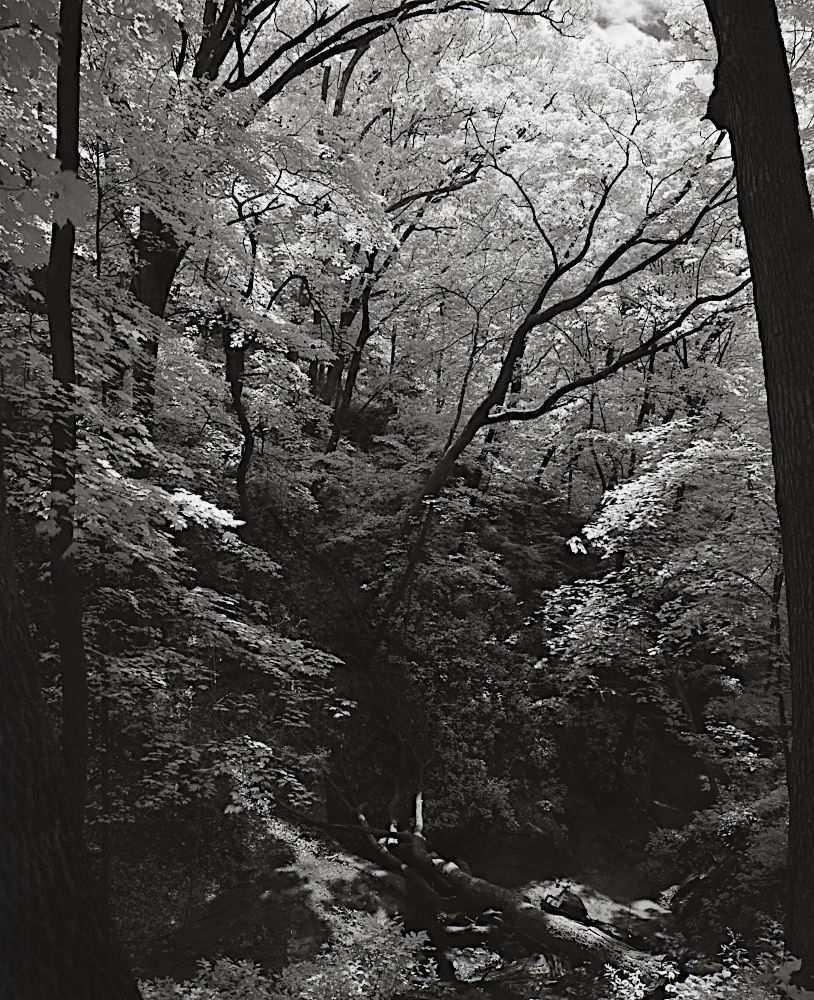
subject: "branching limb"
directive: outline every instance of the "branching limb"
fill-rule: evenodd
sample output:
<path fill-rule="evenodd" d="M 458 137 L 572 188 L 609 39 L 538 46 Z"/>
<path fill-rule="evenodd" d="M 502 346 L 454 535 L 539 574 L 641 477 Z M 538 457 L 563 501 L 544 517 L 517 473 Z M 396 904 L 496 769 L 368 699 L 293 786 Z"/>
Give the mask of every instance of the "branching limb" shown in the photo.
<path fill-rule="evenodd" d="M 751 277 L 747 277 L 734 287 L 722 293 L 703 296 L 690 303 L 671 323 L 655 332 L 638 346 L 620 354 L 616 360 L 594 372 L 573 380 L 552 392 L 541 404 L 531 409 L 509 410 L 487 417 L 485 423 L 489 424 L 536 419 L 555 408 L 563 398 L 580 389 L 605 380 L 621 369 L 654 352 L 666 350 L 688 337 L 708 327 L 717 317 L 713 315 L 704 318 L 692 330 L 679 332 L 674 338 L 669 335 L 680 328 L 693 312 L 702 305 L 729 300 L 747 288 L 751 282 Z"/>

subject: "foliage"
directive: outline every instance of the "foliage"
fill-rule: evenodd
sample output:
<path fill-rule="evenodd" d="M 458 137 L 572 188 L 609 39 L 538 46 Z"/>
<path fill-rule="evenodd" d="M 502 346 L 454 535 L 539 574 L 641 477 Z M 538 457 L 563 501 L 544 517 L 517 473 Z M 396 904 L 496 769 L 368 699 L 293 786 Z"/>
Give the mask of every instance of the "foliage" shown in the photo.
<path fill-rule="evenodd" d="M 155 981 L 141 981 L 139 985 L 144 1000 L 220 1000 L 232 998 L 239 1000 L 267 1000 L 274 996 L 271 980 L 262 974 L 254 963 L 247 961 L 234 961 L 222 958 L 213 963 L 206 961 L 201 963 L 201 969 L 194 981 L 178 983 L 168 979 Z"/>
<path fill-rule="evenodd" d="M 425 942 L 424 934 L 405 934 L 397 922 L 380 914 L 347 914 L 337 914 L 337 932 L 334 941 L 324 953 L 313 960 L 290 966 L 281 976 L 278 987 L 283 996 L 301 997 L 305 1000 L 331 1000 L 335 998 L 368 997 L 386 1000 L 405 988 L 420 982 L 421 950 Z"/>
<path fill-rule="evenodd" d="M 284 997 L 298 997 L 304 1000 L 350 1000 L 355 997 L 369 997 L 375 1000 L 388 1000 L 401 990 L 419 983 L 423 978 L 420 968 L 423 935 L 405 934 L 398 922 L 378 914 L 338 913 L 333 914 L 335 922 L 335 940 L 324 952 L 312 960 L 293 964 L 274 977 L 263 974 L 253 962 L 222 958 L 213 963 L 204 961 L 196 980 L 179 983 L 168 980 L 139 983 L 144 1000 L 275 1000 Z"/>
<path fill-rule="evenodd" d="M 103 2 L 86 6 L 80 176 L 66 176 L 53 157 L 56 36 L 50 7 L 0 3 L 3 150 L 0 154 L 0 408 L 10 509 L 22 543 L 25 592 L 55 727 L 60 727 L 60 666 L 44 566 L 51 534 L 49 421 L 66 404 L 79 416 L 74 554 L 81 574 L 91 725 L 88 839 L 134 936 L 160 934 L 237 873 L 259 829 L 296 810 L 347 827 L 364 801 L 372 824 L 410 823 L 417 790 L 425 794 L 427 829 L 534 830 L 554 819 L 566 828 L 589 801 L 614 835 L 638 845 L 658 886 L 679 885 L 716 863 L 732 865 L 732 884 L 683 922 L 686 934 L 719 941 L 727 926 L 756 941 L 778 915 L 788 688 L 783 579 L 762 379 L 727 144 L 704 118 L 712 43 L 698 4 L 676 1 L 635 45 L 617 45 L 589 5 L 541 3 L 509 11 L 481 2 L 340 6 Z M 275 978 L 246 963 L 216 960 L 188 984 L 144 984 L 145 996 L 389 996 L 416 976 L 420 941 L 383 917 L 333 914 L 331 947 Z M 79 225 L 73 285 L 78 391 L 69 403 L 52 383 L 42 296 L 49 224 L 69 217 Z M 800 107 L 811 103 L 810 17 L 801 4 L 784 4 Z M 673 983 L 674 995 L 711 996 L 735 983 L 749 996 L 749 969 L 730 967 L 731 976 Z M 160 904 L 145 897 L 160 870 L 168 883 Z M 191 855 L 200 880 L 182 904 Z M 635 996 L 637 983 L 615 979 L 618 996 Z"/>

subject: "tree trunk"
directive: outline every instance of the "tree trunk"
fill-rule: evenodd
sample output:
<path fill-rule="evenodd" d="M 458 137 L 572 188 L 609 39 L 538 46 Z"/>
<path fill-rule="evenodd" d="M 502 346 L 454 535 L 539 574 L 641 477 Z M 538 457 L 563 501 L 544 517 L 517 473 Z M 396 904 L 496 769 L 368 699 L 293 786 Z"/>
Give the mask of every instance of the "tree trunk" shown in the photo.
<path fill-rule="evenodd" d="M 718 47 L 718 65 L 707 114 L 716 126 L 729 131 L 738 184 L 739 208 L 751 264 L 756 312 L 763 354 L 776 483 L 776 495 L 783 545 L 788 612 L 792 700 L 789 841 L 788 855 L 789 893 L 786 926 L 787 948 L 802 960 L 801 982 L 814 982 L 814 516 L 814 280 L 814 223 L 799 136 L 799 127 L 776 8 L 773 0 L 705 0 Z"/>
<path fill-rule="evenodd" d="M 131 282 L 131 293 L 157 317 L 164 317 L 172 283 L 185 252 L 172 231 L 156 216 L 148 210 L 141 210 L 140 229 L 136 244 L 138 259 L 135 273 Z M 144 343 L 139 346 L 133 363 L 134 397 L 135 411 L 148 429 L 152 429 L 158 344 L 157 338 L 150 334 Z"/>
<path fill-rule="evenodd" d="M 32 652 L 18 597 L 5 500 L 0 450 L 0 761 L 0 814 L 5 819 L 0 864 L 0 997 L 24 1000 L 139 1000 L 139 992 L 118 947 L 100 896 L 92 880 L 76 813 L 74 791 L 68 786 L 49 732 L 37 682 L 38 665 Z"/>
<path fill-rule="evenodd" d="M 255 436 L 242 398 L 245 363 L 245 343 L 238 347 L 232 347 L 231 324 L 225 316 L 219 323 L 225 358 L 226 381 L 229 385 L 232 404 L 243 436 L 240 459 L 236 471 L 236 484 L 239 502 L 240 517 L 249 528 L 251 515 L 247 484 L 247 480 L 255 448 Z"/>
<path fill-rule="evenodd" d="M 88 687 L 79 578 L 73 555 L 75 472 L 77 418 L 74 391 L 76 380 L 72 323 L 71 287 L 75 237 L 75 228 L 71 220 L 62 225 L 53 224 L 45 293 L 49 326 L 53 376 L 60 389 L 52 421 L 51 508 L 50 564 L 52 586 L 54 622 L 61 662 L 63 737 L 63 748 L 76 818 L 80 823 L 84 812 L 88 750 Z M 61 169 L 76 174 L 78 170 L 79 86 L 81 39 L 82 0 L 62 0 L 60 11 L 59 61 L 57 83 L 57 157 L 61 162 Z"/>
<path fill-rule="evenodd" d="M 535 310 L 532 310 L 516 330 L 501 364 L 499 372 L 491 389 L 475 409 L 459 434 L 445 450 L 412 503 L 402 527 L 406 534 L 419 515 L 425 500 L 438 495 L 450 477 L 457 461 L 487 422 L 492 409 L 505 401 L 514 373 L 524 354 L 528 335 L 534 324 L 532 317 Z M 538 297 L 535 307 L 540 306 Z"/>
<path fill-rule="evenodd" d="M 346 361 L 346 357 L 342 354 L 338 354 L 334 360 L 328 365 L 327 370 L 321 392 L 322 402 L 335 407 L 341 387 L 341 381 Z"/>
<path fill-rule="evenodd" d="M 332 432 L 326 450 L 330 452 L 335 451 L 342 433 L 347 423 L 358 377 L 360 371 L 363 352 L 372 332 L 370 323 L 369 304 L 370 289 L 368 286 L 362 294 L 360 303 L 361 313 L 361 325 L 360 332 L 351 353 L 344 385 L 338 393 L 334 410 Z"/>
<path fill-rule="evenodd" d="M 517 929 L 527 938 L 543 947 L 578 960 L 612 965 L 649 974 L 654 977 L 658 970 L 658 962 L 650 953 L 641 951 L 600 929 L 567 916 L 548 912 L 526 900 L 517 892 L 476 877 L 466 872 L 454 862 L 431 856 L 429 862 L 448 888 L 454 890 L 459 899 L 466 905 L 481 909 L 496 909 L 501 911 L 504 921 Z"/>
<path fill-rule="evenodd" d="M 428 851 L 423 834 L 400 832 L 394 835 L 399 844 L 389 850 L 376 841 L 368 827 L 368 840 L 375 849 L 378 862 L 385 868 L 405 874 L 419 875 L 427 888 L 446 897 L 454 896 L 458 904 L 469 910 L 499 910 L 504 922 L 517 930 L 531 944 L 582 961 L 612 965 L 641 973 L 647 981 L 659 978 L 659 960 L 649 953 L 641 951 L 595 926 L 557 913 L 548 912 L 524 898 L 521 893 L 495 884 L 470 874 L 459 865 Z"/>

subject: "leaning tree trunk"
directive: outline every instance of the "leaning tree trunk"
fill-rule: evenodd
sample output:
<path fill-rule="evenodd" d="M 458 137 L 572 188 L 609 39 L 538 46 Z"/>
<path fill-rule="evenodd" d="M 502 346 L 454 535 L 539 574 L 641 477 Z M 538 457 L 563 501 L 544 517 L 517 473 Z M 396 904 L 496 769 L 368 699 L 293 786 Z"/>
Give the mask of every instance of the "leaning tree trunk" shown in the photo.
<path fill-rule="evenodd" d="M 19 601 L 5 502 L 0 450 L 0 762 L 0 814 L 3 818 L 2 849 L 0 853 L 0 997 L 17 1000 L 139 1000 L 139 993 L 118 946 L 99 893 L 92 880 L 73 798 L 49 731 L 37 681 L 38 665 L 32 652 Z"/>
<path fill-rule="evenodd" d="M 403 875 L 414 890 L 416 875 L 423 881 L 424 891 L 453 898 L 458 906 L 477 911 L 495 910 L 500 912 L 504 923 L 514 928 L 529 943 L 551 952 L 568 956 L 578 961 L 612 966 L 638 972 L 647 983 L 655 984 L 663 974 L 662 962 L 649 952 L 641 951 L 597 926 L 560 914 L 545 911 L 518 892 L 495 884 L 466 872 L 456 863 L 429 851 L 422 833 L 423 823 L 416 818 L 414 832 L 371 830 L 361 812 L 358 817 L 378 864 L 385 869 Z"/>
<path fill-rule="evenodd" d="M 714 124 L 729 132 L 737 176 L 739 205 L 752 271 L 755 305 L 763 354 L 776 484 L 776 495 L 783 545 L 788 610 L 792 700 L 792 749 L 788 779 L 790 800 L 788 863 L 790 888 L 786 924 L 787 947 L 803 961 L 801 981 L 814 982 L 814 225 L 790 77 L 775 5 L 771 0 L 705 0 L 718 47 L 718 65 L 707 114 Z"/>
<path fill-rule="evenodd" d="M 51 425 L 52 443 L 50 565 L 52 583 L 54 621 L 61 662 L 62 692 L 63 747 L 77 820 L 81 820 L 84 811 L 88 749 L 88 692 L 87 667 L 82 628 L 82 611 L 78 573 L 73 555 L 74 529 L 73 518 L 77 420 L 74 390 L 76 382 L 71 291 L 75 235 L 74 223 L 67 219 L 63 225 L 53 224 L 49 262 L 46 277 L 45 296 L 48 316 L 53 375 L 59 392 Z M 81 39 L 82 0 L 61 0 L 59 58 L 57 82 L 57 154 L 62 170 L 76 174 L 78 170 L 79 86 Z"/>

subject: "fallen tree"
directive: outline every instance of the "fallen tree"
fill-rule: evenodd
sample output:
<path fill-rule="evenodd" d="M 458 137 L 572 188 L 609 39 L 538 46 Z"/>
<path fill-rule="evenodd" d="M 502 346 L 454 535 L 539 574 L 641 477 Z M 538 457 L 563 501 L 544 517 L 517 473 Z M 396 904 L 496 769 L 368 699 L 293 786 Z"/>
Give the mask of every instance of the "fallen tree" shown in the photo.
<path fill-rule="evenodd" d="M 597 926 L 586 914 L 583 918 L 558 912 L 554 906 L 544 908 L 528 899 L 521 890 L 507 888 L 473 875 L 463 864 L 440 856 L 429 849 L 423 831 L 423 798 L 419 792 L 415 800 L 415 814 L 408 830 L 399 829 L 393 820 L 389 829 L 374 828 L 368 823 L 363 805 L 356 810 L 357 825 L 326 823 L 284 808 L 299 820 L 335 834 L 358 833 L 364 838 L 367 852 L 381 869 L 400 875 L 408 891 L 415 896 L 429 914 L 428 934 L 437 954 L 441 978 L 454 978 L 449 951 L 459 946 L 460 932 L 447 930 L 444 917 L 448 912 L 462 912 L 474 915 L 497 915 L 501 929 L 522 943 L 529 952 L 562 955 L 578 962 L 606 965 L 639 973 L 644 981 L 655 985 L 665 977 L 666 969 L 663 957 L 644 950 L 606 928 Z M 484 927 L 484 938 L 492 940 L 498 937 L 493 927 Z M 466 935 L 466 945 L 480 924 L 474 922 Z"/>
<path fill-rule="evenodd" d="M 512 927 L 530 944 L 581 961 L 610 964 L 616 967 L 648 972 L 657 975 L 659 962 L 651 953 L 641 950 L 585 920 L 544 909 L 526 899 L 521 892 L 500 886 L 471 874 L 454 861 L 440 857 L 428 848 L 419 819 L 411 831 L 372 831 L 360 812 L 360 823 L 383 868 L 400 873 L 413 885 L 417 874 L 438 897 L 453 897 L 458 908 L 474 912 L 500 911 L 503 923 Z"/>

